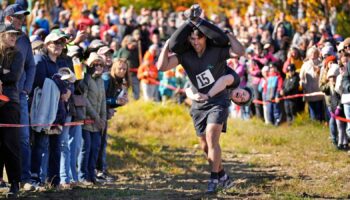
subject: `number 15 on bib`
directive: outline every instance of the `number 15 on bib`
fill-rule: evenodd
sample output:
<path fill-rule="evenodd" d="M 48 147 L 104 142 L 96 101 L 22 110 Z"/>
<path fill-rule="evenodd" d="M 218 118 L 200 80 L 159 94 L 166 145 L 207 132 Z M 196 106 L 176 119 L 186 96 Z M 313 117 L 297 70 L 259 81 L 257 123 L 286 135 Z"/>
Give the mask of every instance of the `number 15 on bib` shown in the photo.
<path fill-rule="evenodd" d="M 208 69 L 203 72 L 197 75 L 196 76 L 197 83 L 198 87 L 198 89 L 201 89 L 210 85 L 213 83 L 214 83 L 214 79 L 209 69 Z"/>

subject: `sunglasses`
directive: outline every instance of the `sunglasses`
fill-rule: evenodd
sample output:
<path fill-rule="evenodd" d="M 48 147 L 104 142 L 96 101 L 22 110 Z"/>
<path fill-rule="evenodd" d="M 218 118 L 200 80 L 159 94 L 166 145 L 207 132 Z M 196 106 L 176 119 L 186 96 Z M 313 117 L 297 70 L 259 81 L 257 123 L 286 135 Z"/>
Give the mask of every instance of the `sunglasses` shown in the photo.
<path fill-rule="evenodd" d="M 15 19 L 23 20 L 25 17 L 25 15 L 14 15 L 11 17 L 17 18 Z"/>
<path fill-rule="evenodd" d="M 93 66 L 91 67 L 99 67 L 97 66 L 102 67 L 104 66 L 100 63 L 96 63 L 91 65 Z"/>
<path fill-rule="evenodd" d="M 63 46 L 65 45 L 65 41 L 63 40 L 56 40 L 58 41 L 53 41 L 52 43 L 57 46 L 60 46 L 58 45 Z"/>

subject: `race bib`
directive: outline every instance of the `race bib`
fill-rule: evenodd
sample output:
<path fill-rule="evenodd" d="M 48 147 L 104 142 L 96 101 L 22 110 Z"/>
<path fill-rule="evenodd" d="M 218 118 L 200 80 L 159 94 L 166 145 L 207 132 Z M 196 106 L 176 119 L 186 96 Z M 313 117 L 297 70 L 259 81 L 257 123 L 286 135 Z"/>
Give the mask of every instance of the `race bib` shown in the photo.
<path fill-rule="evenodd" d="M 214 83 L 214 79 L 209 69 L 207 69 L 207 70 L 197 75 L 196 76 L 197 84 L 199 89 L 201 89 L 210 85 L 213 83 Z"/>

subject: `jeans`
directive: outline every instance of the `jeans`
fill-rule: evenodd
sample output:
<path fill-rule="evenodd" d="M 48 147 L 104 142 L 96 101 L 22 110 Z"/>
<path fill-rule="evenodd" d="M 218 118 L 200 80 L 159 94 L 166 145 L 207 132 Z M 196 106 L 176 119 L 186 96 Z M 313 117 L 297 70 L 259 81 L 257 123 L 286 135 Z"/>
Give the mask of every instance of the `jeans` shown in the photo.
<path fill-rule="evenodd" d="M 273 103 L 269 102 L 268 104 L 267 102 L 267 107 L 269 120 L 272 124 L 277 125 L 280 123 L 281 119 L 281 110 L 279 106 L 279 103 Z"/>
<path fill-rule="evenodd" d="M 70 172 L 70 161 L 71 155 L 70 157 L 69 138 L 70 126 L 64 126 L 61 135 L 58 137 L 60 137 L 61 147 L 60 168 L 60 178 L 61 184 L 64 183 L 70 183 L 71 179 Z M 68 115 L 65 122 L 71 122 L 72 117 Z"/>
<path fill-rule="evenodd" d="M 60 135 L 49 135 L 42 133 L 37 133 L 36 131 L 34 138 L 34 143 L 32 151 L 32 163 L 31 168 L 32 174 L 38 176 L 36 177 L 41 177 L 40 172 L 41 165 L 43 164 L 43 170 L 47 170 L 47 176 L 48 182 L 55 186 L 59 185 L 60 181 L 60 157 L 61 153 L 60 144 Z M 44 160 L 42 156 L 43 154 L 48 156 L 48 165 L 46 168 Z M 44 182 L 46 180 L 41 179 L 41 182 Z"/>
<path fill-rule="evenodd" d="M 335 119 L 331 114 L 330 116 L 331 110 L 331 108 L 329 107 L 327 107 L 327 114 L 329 114 L 329 123 L 330 135 L 331 139 L 334 144 L 337 144 L 338 140 L 338 136 L 337 133 L 338 135 L 337 123 Z"/>
<path fill-rule="evenodd" d="M 286 116 L 287 122 L 290 122 L 294 121 L 295 115 L 296 113 L 295 102 L 294 100 L 286 99 L 284 101 L 284 105 Z"/>
<path fill-rule="evenodd" d="M 350 119 L 350 104 L 343 104 L 344 106 L 344 111 L 346 118 L 346 119 Z M 348 121 L 346 131 L 348 138 L 350 138 L 350 124 Z"/>
<path fill-rule="evenodd" d="M 308 102 L 309 106 L 309 115 L 311 120 L 316 120 L 321 121 L 323 120 L 324 112 L 323 100 L 319 100 L 321 101 Z"/>
<path fill-rule="evenodd" d="M 31 174 L 30 167 L 31 169 L 31 158 L 30 137 L 30 131 L 29 127 L 21 127 L 23 128 L 19 128 L 19 134 L 21 153 L 21 181 L 25 183 L 30 182 Z M 20 123 L 23 124 L 29 124 L 29 119 L 28 106 L 27 95 L 23 93 L 20 93 Z"/>
<path fill-rule="evenodd" d="M 140 98 L 140 81 L 137 77 L 137 75 L 132 72 L 131 71 L 130 77 L 131 75 L 131 80 L 133 96 L 134 99 L 137 100 Z"/>
<path fill-rule="evenodd" d="M 247 120 L 250 119 L 250 110 L 249 106 L 240 106 L 241 113 L 241 117 L 243 120 Z"/>
<path fill-rule="evenodd" d="M 69 135 L 69 141 L 68 143 L 70 151 L 70 160 L 71 178 L 72 178 L 74 182 L 79 182 L 78 177 L 77 164 L 78 158 L 80 155 L 81 148 L 82 144 L 82 126 L 78 125 L 80 126 L 73 126 L 70 128 Z"/>
<path fill-rule="evenodd" d="M 82 147 L 81 156 L 79 160 L 79 179 L 80 181 L 84 181 L 95 182 L 95 174 L 96 164 L 98 157 L 99 150 L 101 142 L 101 132 L 91 132 L 83 129 L 82 134 Z"/>
<path fill-rule="evenodd" d="M 106 161 L 107 156 L 106 149 L 107 145 L 108 135 L 106 129 L 107 131 L 107 125 L 105 129 L 105 130 L 101 137 L 101 143 L 98 158 L 97 162 L 96 169 L 100 171 L 105 172 L 107 171 L 107 159 Z"/>
<path fill-rule="evenodd" d="M 347 145 L 348 143 L 348 139 L 346 133 L 346 123 L 342 121 L 338 120 L 335 120 L 336 122 L 338 133 L 338 146 L 343 145 Z"/>

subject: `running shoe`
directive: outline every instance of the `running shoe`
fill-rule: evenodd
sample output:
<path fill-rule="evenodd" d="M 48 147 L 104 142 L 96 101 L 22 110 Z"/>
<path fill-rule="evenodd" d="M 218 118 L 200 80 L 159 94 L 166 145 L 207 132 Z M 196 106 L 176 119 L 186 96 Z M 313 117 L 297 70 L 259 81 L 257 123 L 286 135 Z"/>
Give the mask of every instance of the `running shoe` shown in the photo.
<path fill-rule="evenodd" d="M 206 193 L 209 194 L 215 194 L 217 191 L 217 189 L 219 182 L 217 179 L 210 179 L 208 183 L 208 188 Z"/>

